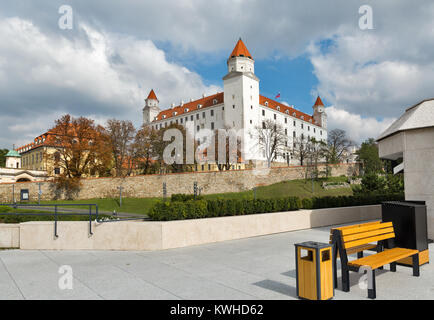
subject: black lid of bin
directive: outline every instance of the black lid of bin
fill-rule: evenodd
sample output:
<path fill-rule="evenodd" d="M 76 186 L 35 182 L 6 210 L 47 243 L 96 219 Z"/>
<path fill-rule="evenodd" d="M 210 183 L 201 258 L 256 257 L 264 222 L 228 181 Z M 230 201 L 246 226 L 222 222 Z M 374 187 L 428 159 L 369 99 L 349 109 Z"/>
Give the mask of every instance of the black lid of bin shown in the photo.
<path fill-rule="evenodd" d="M 296 247 L 303 247 L 315 249 L 320 249 L 332 247 L 332 244 L 318 242 L 312 241 L 306 241 L 308 242 L 304 242 L 295 244 Z"/>

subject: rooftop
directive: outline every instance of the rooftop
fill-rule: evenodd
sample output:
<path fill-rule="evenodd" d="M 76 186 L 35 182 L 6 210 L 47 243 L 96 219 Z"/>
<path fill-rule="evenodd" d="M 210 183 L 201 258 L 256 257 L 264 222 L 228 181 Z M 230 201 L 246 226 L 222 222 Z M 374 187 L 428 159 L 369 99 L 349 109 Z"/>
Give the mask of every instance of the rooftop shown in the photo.
<path fill-rule="evenodd" d="M 396 133 L 408 130 L 430 127 L 434 127 L 434 99 L 428 99 L 422 101 L 406 110 L 405 113 L 388 128 L 377 138 L 377 141 L 381 140 Z"/>

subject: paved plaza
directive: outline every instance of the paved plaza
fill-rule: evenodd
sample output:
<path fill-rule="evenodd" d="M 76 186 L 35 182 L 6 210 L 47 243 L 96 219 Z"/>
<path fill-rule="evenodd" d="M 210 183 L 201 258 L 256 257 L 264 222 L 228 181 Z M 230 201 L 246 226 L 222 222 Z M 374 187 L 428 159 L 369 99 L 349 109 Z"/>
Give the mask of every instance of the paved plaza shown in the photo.
<path fill-rule="evenodd" d="M 0 299 L 208 299 L 212 300 L 229 299 L 296 299 L 296 289 L 294 243 L 309 241 L 328 242 L 330 228 L 313 229 L 177 249 L 152 252 L 88 251 L 48 251 L 0 250 Z M 411 268 L 397 266 L 396 274 L 385 270 L 377 272 L 377 299 L 434 299 L 434 263 L 421 267 L 421 277 L 413 277 Z M 351 293 L 335 290 L 335 299 L 367 299 L 367 291 L 359 288 L 358 281 L 360 276 L 352 271 L 351 276 Z M 59 268 L 65 265 L 72 267 L 73 289 L 59 289 L 59 279 L 64 275 L 59 272 Z M 434 258 L 434 245 L 430 243 L 430 257 Z"/>

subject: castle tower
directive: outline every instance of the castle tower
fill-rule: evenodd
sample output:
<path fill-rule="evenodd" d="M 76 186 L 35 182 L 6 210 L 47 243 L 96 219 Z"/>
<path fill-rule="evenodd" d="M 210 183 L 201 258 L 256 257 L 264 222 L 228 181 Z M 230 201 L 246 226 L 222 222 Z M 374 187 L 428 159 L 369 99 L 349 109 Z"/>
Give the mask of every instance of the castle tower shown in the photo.
<path fill-rule="evenodd" d="M 226 127 L 238 130 L 242 129 L 246 131 L 246 128 L 251 128 L 257 124 L 259 120 L 259 80 L 254 73 L 254 61 L 252 56 L 243 42 L 240 38 L 227 61 L 228 73 L 223 79 L 224 87 L 224 102 L 225 106 L 224 115 L 224 122 Z M 249 141 L 249 133 L 244 132 L 244 144 L 245 160 L 250 159 L 249 155 L 253 147 L 251 141 Z"/>
<path fill-rule="evenodd" d="M 161 111 L 159 107 L 159 101 L 153 89 L 152 89 L 149 94 L 147 98 L 146 100 L 145 98 L 145 106 L 143 109 L 143 124 L 146 125 L 150 124 L 154 119 L 160 112 Z"/>
<path fill-rule="evenodd" d="M 313 112 L 313 117 L 316 123 L 317 123 L 322 127 L 325 129 L 327 129 L 327 116 L 325 112 L 325 108 L 323 103 L 320 97 L 318 96 L 313 108 L 314 114 Z"/>
<path fill-rule="evenodd" d="M 21 156 L 17 151 L 13 149 L 8 152 L 5 157 L 6 159 L 6 168 L 14 168 L 16 169 L 21 168 Z"/>

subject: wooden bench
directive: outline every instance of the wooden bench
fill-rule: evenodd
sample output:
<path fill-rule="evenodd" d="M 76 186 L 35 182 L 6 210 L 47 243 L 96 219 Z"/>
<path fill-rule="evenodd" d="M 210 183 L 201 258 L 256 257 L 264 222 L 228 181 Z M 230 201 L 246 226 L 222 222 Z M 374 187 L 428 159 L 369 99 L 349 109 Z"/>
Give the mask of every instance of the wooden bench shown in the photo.
<path fill-rule="evenodd" d="M 394 241 L 395 236 L 392 222 L 384 222 L 377 221 L 369 223 L 337 228 L 332 229 L 332 238 L 331 240 L 334 245 L 335 255 L 339 254 L 342 272 L 342 289 L 346 292 L 350 291 L 349 271 L 359 272 L 362 267 L 368 269 L 372 277 L 372 287 L 368 289 L 368 298 L 376 299 L 375 276 L 375 270 L 383 268 L 384 265 L 390 264 L 390 271 L 396 272 L 396 262 L 404 258 L 412 257 L 413 276 L 419 276 L 419 258 L 418 251 L 404 248 L 395 248 Z M 378 253 L 363 257 L 363 250 L 371 250 L 375 248 Z M 358 252 L 358 259 L 349 261 L 347 255 Z M 336 285 L 337 281 L 336 262 L 334 262 L 335 271 L 334 276 Z M 387 242 L 388 249 L 384 250 L 384 244 Z"/>

